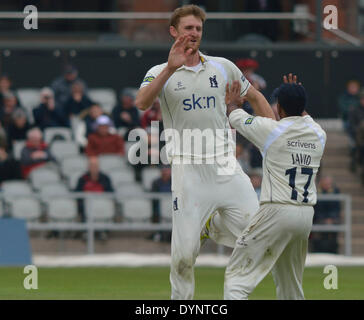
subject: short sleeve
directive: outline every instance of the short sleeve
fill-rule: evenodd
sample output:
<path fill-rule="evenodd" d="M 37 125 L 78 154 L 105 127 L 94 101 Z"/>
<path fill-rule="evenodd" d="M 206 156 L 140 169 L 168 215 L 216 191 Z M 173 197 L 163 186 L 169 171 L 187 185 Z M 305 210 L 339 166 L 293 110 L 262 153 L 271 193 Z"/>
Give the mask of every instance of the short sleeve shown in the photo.
<path fill-rule="evenodd" d="M 150 84 L 160 73 L 163 69 L 162 67 L 161 69 L 161 65 L 157 65 L 157 66 L 152 67 L 146 74 L 140 86 L 140 88 L 142 88 Z"/>
<path fill-rule="evenodd" d="M 232 62 L 228 60 L 229 68 L 231 71 L 231 77 L 230 81 L 239 80 L 241 85 L 241 96 L 245 96 L 251 84 L 250 83 L 246 78 L 238 67 Z"/>
<path fill-rule="evenodd" d="M 253 116 L 241 109 L 232 111 L 229 117 L 229 120 L 233 128 L 234 128 L 242 135 L 254 144 L 262 153 L 266 141 L 270 133 L 277 125 L 277 121 L 268 118 L 257 116 Z"/>

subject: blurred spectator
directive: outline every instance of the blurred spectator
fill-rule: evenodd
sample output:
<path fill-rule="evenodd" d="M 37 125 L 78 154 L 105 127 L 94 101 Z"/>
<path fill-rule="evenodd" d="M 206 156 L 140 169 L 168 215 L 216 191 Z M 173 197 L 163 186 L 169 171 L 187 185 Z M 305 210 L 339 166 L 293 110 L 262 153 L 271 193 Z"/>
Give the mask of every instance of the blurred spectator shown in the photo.
<path fill-rule="evenodd" d="M 125 88 L 120 95 L 120 102 L 116 105 L 112 111 L 112 118 L 117 129 L 118 128 L 125 128 L 126 130 L 124 137 L 124 139 L 127 139 L 130 130 L 135 128 L 140 127 L 140 123 L 139 110 L 135 107 L 134 103 L 135 99 L 133 90 L 130 88 Z"/>
<path fill-rule="evenodd" d="M 340 223 L 340 218 L 341 204 L 339 200 L 335 200 L 323 201 L 318 200 L 314 208 L 315 212 L 313 222 L 315 224 L 326 224 L 331 225 Z M 319 252 L 338 253 L 338 243 L 337 239 L 338 235 L 337 232 L 321 232 L 319 233 L 314 233 L 311 235 L 313 250 L 315 252 Z M 318 194 L 339 194 L 340 190 L 334 185 L 332 177 L 328 176 L 323 176 L 319 182 L 318 190 Z"/>
<path fill-rule="evenodd" d="M 13 149 L 13 143 L 16 141 L 22 140 L 26 140 L 26 136 L 28 131 L 31 127 L 28 121 L 26 113 L 22 109 L 18 108 L 12 113 L 12 121 L 10 124 L 8 128 L 8 149 L 9 151 Z"/>
<path fill-rule="evenodd" d="M 161 170 L 161 176 L 153 181 L 152 185 L 151 192 L 171 193 L 171 167 L 163 167 Z M 153 200 L 152 205 L 153 205 L 152 222 L 155 223 L 161 223 L 160 200 Z M 171 238 L 171 232 L 167 231 L 159 231 L 152 234 L 151 238 L 155 241 L 161 241 L 170 242 Z M 172 211 L 170 214 L 172 215 Z"/>
<path fill-rule="evenodd" d="M 251 171 L 250 164 L 250 160 L 248 151 L 247 151 L 242 143 L 237 143 L 236 146 L 236 158 L 241 167 L 246 174 L 249 174 L 250 169 Z"/>
<path fill-rule="evenodd" d="M 97 156 L 101 154 L 117 154 L 123 156 L 125 152 L 124 149 L 124 142 L 123 138 L 116 134 L 109 132 L 112 126 L 112 122 L 108 116 L 102 115 L 97 118 L 96 123 L 97 129 L 95 133 L 90 134 L 88 138 L 88 142 L 85 151 L 88 156 Z"/>
<path fill-rule="evenodd" d="M 26 143 L 24 147 L 21 152 L 21 159 L 20 159 L 22 174 L 23 178 L 27 178 L 29 174 L 34 168 L 45 165 L 54 159 L 50 153 L 48 146 L 43 140 L 42 131 L 38 128 L 31 128 L 27 133 L 27 138 Z"/>
<path fill-rule="evenodd" d="M 259 34 L 263 35 L 269 38 L 273 41 L 277 41 L 278 39 L 277 37 L 279 33 L 278 22 L 275 20 L 251 20 L 249 24 L 250 28 L 250 33 Z M 245 12 L 279 12 L 283 9 L 281 9 L 280 0 L 247 0 L 243 3 L 245 3 Z"/>
<path fill-rule="evenodd" d="M 0 123 L 0 148 L 4 148 L 6 151 L 8 142 L 7 134 L 3 127 L 2 126 L 1 121 Z"/>
<path fill-rule="evenodd" d="M 141 127 L 145 129 L 146 128 L 150 126 L 152 121 L 159 121 L 161 125 L 162 123 L 162 113 L 160 107 L 160 102 L 158 97 L 153 103 L 151 107 L 145 111 L 144 112 L 141 118 Z"/>
<path fill-rule="evenodd" d="M 252 169 L 255 168 L 262 168 L 262 156 L 258 148 L 254 145 L 250 143 L 248 145 L 248 149 L 250 156 L 250 166 Z"/>
<path fill-rule="evenodd" d="M 99 166 L 99 161 L 98 157 L 90 157 L 88 165 L 88 171 L 79 178 L 77 185 L 75 189 L 76 192 L 98 192 L 96 193 L 105 192 L 114 192 L 111 182 L 110 178 L 104 173 L 100 171 Z M 80 216 L 82 222 L 86 222 L 83 199 L 78 199 L 78 205 Z M 96 232 L 96 237 L 101 240 L 107 240 L 107 233 L 104 231 Z"/>
<path fill-rule="evenodd" d="M 260 199 L 261 190 L 262 176 L 262 172 L 261 174 L 260 170 L 252 170 L 249 175 L 251 182 L 256 193 L 257 193 L 258 199 Z"/>
<path fill-rule="evenodd" d="M 82 118 L 87 114 L 87 109 L 92 105 L 92 101 L 88 97 L 85 92 L 84 85 L 81 81 L 77 80 L 78 81 L 74 81 L 71 87 L 71 96 L 67 100 L 63 106 L 63 112 L 68 120 L 73 116 L 78 116 Z"/>
<path fill-rule="evenodd" d="M 84 91 L 87 91 L 87 85 L 83 80 L 78 77 L 78 71 L 75 67 L 71 65 L 67 65 L 64 70 L 64 74 L 53 81 L 51 85 L 55 96 L 55 100 L 57 105 L 64 105 L 71 96 L 71 87 L 74 82 L 77 81 L 81 82 L 83 85 Z"/>
<path fill-rule="evenodd" d="M 359 98 L 358 94 L 360 89 L 360 84 L 358 81 L 354 80 L 350 80 L 347 82 L 346 91 L 342 94 L 340 95 L 338 100 L 339 114 L 343 122 L 343 125 L 345 130 L 349 135 L 350 133 L 349 122 L 349 114 L 350 110 L 352 110 L 356 109 L 359 105 Z"/>
<path fill-rule="evenodd" d="M 0 108 L 0 120 L 2 124 L 6 131 L 7 130 L 12 121 L 12 115 L 14 111 L 18 108 L 18 102 L 17 98 L 13 92 L 9 92 L 3 95 L 3 101 L 4 103 L 2 108 Z M 26 111 L 23 108 L 24 112 Z"/>
<path fill-rule="evenodd" d="M 87 143 L 87 139 L 90 134 L 96 132 L 97 126 L 96 121 L 98 117 L 102 115 L 106 115 L 103 111 L 103 110 L 99 104 L 92 104 L 88 110 L 87 114 L 81 122 L 80 120 L 75 131 L 76 139 L 76 140 L 81 147 L 86 147 Z"/>
<path fill-rule="evenodd" d="M 362 131 L 364 127 L 364 88 L 360 91 L 359 95 L 359 105 L 357 108 L 353 108 L 349 110 L 348 119 L 348 123 L 349 123 L 348 127 L 349 133 L 354 143 L 352 150 L 352 156 L 351 167 L 352 171 L 355 171 L 357 162 L 363 165 L 363 159 L 362 155 L 364 154 L 362 148 L 364 145 L 363 135 Z"/>
<path fill-rule="evenodd" d="M 0 146 L 0 184 L 4 181 L 8 180 L 17 179 L 21 179 L 21 173 L 20 166 L 19 162 L 15 160 L 6 152 L 5 148 Z"/>
<path fill-rule="evenodd" d="M 17 96 L 15 93 L 14 88 L 12 88 L 12 82 L 8 75 L 4 74 L 0 76 L 0 107 L 3 106 L 4 102 L 4 95 L 11 93 L 15 95 L 17 99 L 17 106 L 20 106 L 18 97 Z"/>
<path fill-rule="evenodd" d="M 263 77 L 255 73 L 258 68 L 259 68 L 259 63 L 255 60 L 250 58 L 246 58 L 244 59 L 238 59 L 236 62 L 237 67 L 241 70 L 244 75 L 254 87 L 256 89 L 260 91 L 265 90 L 266 88 L 266 82 Z"/>
<path fill-rule="evenodd" d="M 33 114 L 35 125 L 39 127 L 42 131 L 46 128 L 51 127 L 59 127 L 68 126 L 67 120 L 62 112 L 61 107 L 56 105 L 53 92 L 50 88 L 46 87 L 41 90 L 40 94 L 40 98 L 41 102 L 39 106 L 33 109 Z"/>

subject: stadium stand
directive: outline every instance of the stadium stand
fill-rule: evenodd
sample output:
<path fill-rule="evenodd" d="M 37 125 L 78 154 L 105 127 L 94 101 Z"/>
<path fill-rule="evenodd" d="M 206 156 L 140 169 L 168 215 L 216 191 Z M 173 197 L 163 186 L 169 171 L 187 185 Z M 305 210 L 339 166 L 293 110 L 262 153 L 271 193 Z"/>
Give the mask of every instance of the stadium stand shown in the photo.
<path fill-rule="evenodd" d="M 88 94 L 92 101 L 99 103 L 105 112 L 110 114 L 113 108 L 116 104 L 117 103 L 117 99 L 116 94 L 114 90 L 110 88 L 94 88 L 88 90 Z"/>
<path fill-rule="evenodd" d="M 74 140 L 72 138 L 72 132 L 70 128 L 64 127 L 49 127 L 44 129 L 44 140 L 47 144 L 51 144 L 54 139 L 61 140 L 70 141 Z"/>
<path fill-rule="evenodd" d="M 77 204 L 76 199 L 71 199 L 66 196 L 62 198 L 50 199 L 47 203 L 47 214 L 49 221 L 54 222 L 69 222 L 76 221 L 78 215 Z"/>
<path fill-rule="evenodd" d="M 30 196 L 26 197 L 18 197 L 15 199 L 13 199 L 9 202 L 10 212 L 11 217 L 22 219 L 24 219 L 29 222 L 38 221 L 40 220 L 42 214 L 40 202 L 34 197 Z"/>

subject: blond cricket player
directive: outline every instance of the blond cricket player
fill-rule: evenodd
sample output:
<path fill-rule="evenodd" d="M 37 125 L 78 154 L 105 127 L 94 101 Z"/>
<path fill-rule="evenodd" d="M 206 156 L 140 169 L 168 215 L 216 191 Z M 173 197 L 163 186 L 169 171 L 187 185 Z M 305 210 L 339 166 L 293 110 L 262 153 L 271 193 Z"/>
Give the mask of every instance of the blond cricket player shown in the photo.
<path fill-rule="evenodd" d="M 225 92 L 226 84 L 236 80 L 242 85 L 240 94 L 258 109 L 265 110 L 269 109 L 268 116 L 275 117 L 264 96 L 254 89 L 236 66 L 227 59 L 203 55 L 199 50 L 205 18 L 205 12 L 194 4 L 175 9 L 170 21 L 170 33 L 175 41 L 169 53 L 168 62 L 152 67 L 147 73 L 142 83 L 135 102 L 138 109 L 145 110 L 151 106 L 156 97 L 160 98 L 164 129 L 173 129 L 172 142 L 167 149 L 167 155 L 172 167 L 172 191 L 173 209 L 172 214 L 171 267 L 170 278 L 172 299 L 192 299 L 194 295 L 194 265 L 200 249 L 200 234 L 205 238 L 209 237 L 218 243 L 234 247 L 237 239 L 253 215 L 257 212 L 259 205 L 257 197 L 249 178 L 242 170 L 232 153 L 227 162 L 231 164 L 226 174 L 219 174 L 219 170 L 224 168 L 225 150 L 236 148 L 232 139 L 224 139 L 224 133 L 232 132 L 226 115 Z M 192 142 L 184 139 L 184 134 L 191 131 L 202 132 L 207 141 L 205 147 L 200 149 L 190 148 Z M 223 135 L 216 134 L 217 130 L 223 131 Z"/>
<path fill-rule="evenodd" d="M 279 121 L 259 116 L 253 117 L 241 109 L 237 109 L 240 97 L 240 86 L 238 82 L 227 88 L 228 112 L 231 125 L 239 132 L 259 148 L 263 157 L 263 176 L 260 201 L 260 209 L 238 239 L 225 274 L 225 282 L 224 299 L 247 299 L 249 295 L 264 277 L 271 271 L 274 279 L 278 299 L 304 299 L 302 281 L 309 235 L 311 230 L 314 211 L 313 206 L 316 202 L 317 196 L 315 184 L 315 179 L 324 150 L 326 139 L 326 132 L 304 111 L 306 103 L 306 95 L 304 87 L 296 83 L 296 79 L 290 75 L 288 81 L 285 76 L 285 83 L 280 86 L 278 92 L 278 112 L 280 117 Z"/>

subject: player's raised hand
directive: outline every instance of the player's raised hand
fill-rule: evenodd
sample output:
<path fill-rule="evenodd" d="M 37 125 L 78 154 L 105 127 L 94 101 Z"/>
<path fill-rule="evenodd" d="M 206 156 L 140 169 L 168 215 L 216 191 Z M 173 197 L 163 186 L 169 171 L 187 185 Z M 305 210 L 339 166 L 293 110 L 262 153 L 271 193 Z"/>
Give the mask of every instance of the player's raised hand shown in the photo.
<path fill-rule="evenodd" d="M 192 48 L 188 48 L 187 45 L 191 37 L 187 36 L 181 36 L 176 39 L 176 40 L 172 46 L 170 52 L 169 51 L 168 63 L 168 67 L 174 71 L 183 65 L 186 61 L 188 57 L 192 54 L 193 50 Z"/>
<path fill-rule="evenodd" d="M 289 73 L 288 76 L 288 78 L 285 74 L 283 77 L 283 82 L 286 83 L 292 84 L 292 83 L 296 84 L 297 82 L 297 77 L 296 75 L 292 75 L 292 73 Z M 300 82 L 297 84 L 302 85 L 302 83 Z"/>
<path fill-rule="evenodd" d="M 228 83 L 227 82 L 225 93 L 225 101 L 226 105 L 233 104 L 234 104 L 240 107 L 243 102 L 243 98 L 240 95 L 241 89 L 241 85 L 239 81 L 238 80 L 234 80 L 231 85 Z"/>

